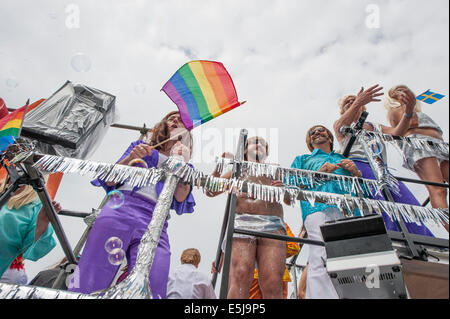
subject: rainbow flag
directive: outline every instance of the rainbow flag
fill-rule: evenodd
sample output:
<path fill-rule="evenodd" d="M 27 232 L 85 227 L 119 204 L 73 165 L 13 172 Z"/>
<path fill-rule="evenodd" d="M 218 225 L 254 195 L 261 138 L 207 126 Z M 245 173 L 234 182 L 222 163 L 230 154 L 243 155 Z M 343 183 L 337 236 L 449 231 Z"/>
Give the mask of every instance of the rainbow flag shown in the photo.
<path fill-rule="evenodd" d="M 181 119 L 188 130 L 189 130 L 223 114 L 243 104 L 238 101 L 237 94 L 232 80 L 222 63 L 211 61 L 200 60 L 198 61 L 191 61 L 183 65 L 170 79 L 163 87 L 162 89 L 177 106 L 180 112 Z"/>
<path fill-rule="evenodd" d="M 0 119 L 0 151 L 4 151 L 11 143 L 14 143 L 14 137 L 18 137 L 23 119 L 27 106 L 22 106 L 24 107 L 18 109 L 11 113 Z"/>

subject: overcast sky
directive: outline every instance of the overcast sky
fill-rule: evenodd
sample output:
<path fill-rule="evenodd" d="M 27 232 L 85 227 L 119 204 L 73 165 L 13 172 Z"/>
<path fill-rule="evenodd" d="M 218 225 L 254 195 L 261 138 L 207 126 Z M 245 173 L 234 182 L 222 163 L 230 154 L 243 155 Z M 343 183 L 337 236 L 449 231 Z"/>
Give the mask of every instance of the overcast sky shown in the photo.
<path fill-rule="evenodd" d="M 423 109 L 444 129 L 444 139 L 448 141 L 449 124 L 448 117 L 449 17 L 447 0 L 345 1 L 318 0 L 314 1 L 283 0 L 275 1 L 146 1 L 142 0 L 112 1 L 40 1 L 2 0 L 0 4 L 0 95 L 11 109 L 22 106 L 29 97 L 32 101 L 48 97 L 68 80 L 103 90 L 116 96 L 120 124 L 152 126 L 176 107 L 160 89 L 178 68 L 188 61 L 197 59 L 220 61 L 225 65 L 235 84 L 239 100 L 247 100 L 246 104 L 193 130 L 196 141 L 194 155 L 196 167 L 206 173 L 213 171 L 213 159 L 224 151 L 236 152 L 229 132 L 238 132 L 241 127 L 260 134 L 265 132 L 271 147 L 271 159 L 288 168 L 295 157 L 308 152 L 304 141 L 306 131 L 315 124 L 322 124 L 330 128 L 338 116 L 337 100 L 345 94 L 358 92 L 361 86 L 368 87 L 377 83 L 387 89 L 397 84 L 407 84 L 417 95 L 429 89 L 447 96 L 433 105 L 424 104 Z M 172 249 L 172 270 L 178 265 L 181 252 L 186 248 L 197 247 L 203 256 L 199 269 L 208 274 L 216 252 L 226 199 L 225 195 L 210 199 L 195 188 L 194 193 L 197 204 L 195 214 L 178 216 L 172 212 L 168 230 Z M 90 186 L 88 177 L 65 175 L 56 198 L 65 209 L 87 212 L 99 205 L 104 195 L 103 190 Z M 115 162 L 131 142 L 139 137 L 139 132 L 110 128 L 102 142 L 90 159 L 105 162 Z M 26 269 L 30 280 L 39 271 L 56 263 L 64 254 L 59 246 L 38 262 L 25 261 Z M 73 248 L 86 227 L 81 219 L 62 216 L 61 221 Z M 389 165 L 397 176 L 415 177 L 414 173 L 401 168 L 401 158 L 394 148 L 389 148 Z M 299 208 L 284 207 L 285 219 L 297 235 L 302 225 Z M 369 121 L 386 124 L 386 113 L 381 102 L 368 105 Z M 428 195 L 423 186 L 409 185 L 420 202 Z"/>

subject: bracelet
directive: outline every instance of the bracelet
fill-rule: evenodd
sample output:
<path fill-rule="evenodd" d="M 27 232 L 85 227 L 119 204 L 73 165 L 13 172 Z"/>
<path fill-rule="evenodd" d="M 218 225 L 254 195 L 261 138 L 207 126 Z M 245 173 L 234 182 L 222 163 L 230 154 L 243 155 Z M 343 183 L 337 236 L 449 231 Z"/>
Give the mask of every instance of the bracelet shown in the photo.
<path fill-rule="evenodd" d="M 406 112 L 403 113 L 403 117 L 404 116 L 407 118 L 412 119 L 414 116 L 415 112 L 413 111 L 409 117 Z"/>

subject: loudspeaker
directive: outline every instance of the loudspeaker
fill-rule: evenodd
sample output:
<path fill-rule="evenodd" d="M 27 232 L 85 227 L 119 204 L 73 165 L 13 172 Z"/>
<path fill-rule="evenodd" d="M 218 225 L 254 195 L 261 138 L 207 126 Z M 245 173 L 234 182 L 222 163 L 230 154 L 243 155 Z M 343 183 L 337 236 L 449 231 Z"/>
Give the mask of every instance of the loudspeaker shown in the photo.
<path fill-rule="evenodd" d="M 339 297 L 343 299 L 378 299 L 407 298 L 407 293 L 402 274 L 402 266 L 389 238 L 382 217 L 378 215 L 368 215 L 368 216 L 348 218 L 329 222 L 320 227 L 325 245 L 327 255 L 326 268 Z"/>

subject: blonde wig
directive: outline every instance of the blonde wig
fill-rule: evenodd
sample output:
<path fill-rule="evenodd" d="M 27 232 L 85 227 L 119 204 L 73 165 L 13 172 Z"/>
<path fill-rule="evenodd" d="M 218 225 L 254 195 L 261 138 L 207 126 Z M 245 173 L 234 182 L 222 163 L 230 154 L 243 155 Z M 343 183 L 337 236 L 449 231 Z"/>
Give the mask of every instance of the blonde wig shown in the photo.
<path fill-rule="evenodd" d="M 338 104 L 340 108 L 340 115 L 343 115 L 345 113 L 344 108 L 345 102 L 348 98 L 352 97 L 356 99 L 357 96 L 355 95 L 349 94 L 338 100 Z M 364 105 L 362 108 L 363 111 L 366 111 L 366 107 Z"/>
<path fill-rule="evenodd" d="M 31 185 L 26 185 L 21 187 L 17 190 L 23 189 L 19 192 L 16 191 L 13 196 L 11 196 L 9 200 L 7 205 L 8 209 L 18 209 L 25 205 L 30 203 L 38 199 L 38 195 Z M 44 179 L 46 184 L 48 180 L 49 175 L 47 174 L 43 174 Z M 6 188 L 7 183 L 6 183 L 1 187 L 4 188 L 0 190 L 0 192 L 3 192 Z"/>
<path fill-rule="evenodd" d="M 388 113 L 394 109 L 401 107 L 402 105 L 398 100 L 393 97 L 394 92 L 397 88 L 404 87 L 410 90 L 406 85 L 396 85 L 389 90 L 388 93 L 385 98 L 384 106 L 388 112 Z M 416 103 L 414 109 L 415 112 L 421 112 L 421 104 L 416 98 Z"/>

